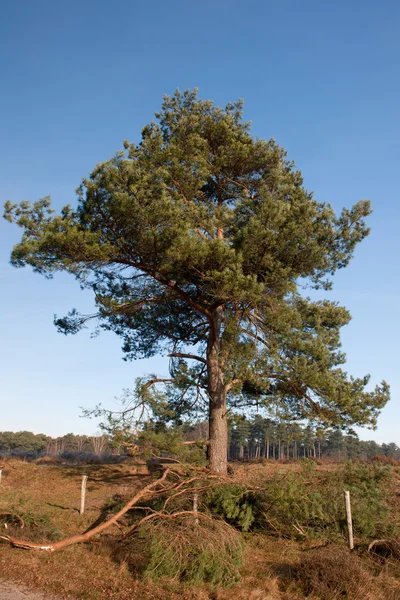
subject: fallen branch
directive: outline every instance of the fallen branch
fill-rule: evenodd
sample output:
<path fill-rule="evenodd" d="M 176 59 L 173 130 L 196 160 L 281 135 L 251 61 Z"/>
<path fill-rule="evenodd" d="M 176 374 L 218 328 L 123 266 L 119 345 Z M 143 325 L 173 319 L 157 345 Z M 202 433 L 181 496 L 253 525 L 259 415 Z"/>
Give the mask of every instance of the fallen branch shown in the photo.
<path fill-rule="evenodd" d="M 296 522 L 297 524 L 298 525 L 294 524 L 293 525 L 294 528 L 300 535 L 305 536 L 306 534 L 303 529 L 298 522 Z"/>
<path fill-rule="evenodd" d="M 163 509 L 165 509 L 167 505 L 171 500 L 177 499 L 175 498 L 184 494 L 192 495 L 197 493 L 201 491 L 212 489 L 213 486 L 209 485 L 205 485 L 205 486 L 189 488 L 182 490 L 179 492 L 168 497 L 165 502 L 164 505 Z"/>
<path fill-rule="evenodd" d="M 16 539 L 10 536 L 0 535 L 0 538 L 8 542 L 15 547 L 24 549 L 51 552 L 62 549 L 74 544 L 86 542 L 96 535 L 102 532 L 114 524 L 136 504 L 145 497 L 152 496 L 158 493 L 157 487 L 165 481 L 169 473 L 167 468 L 161 478 L 153 482 L 141 490 L 117 513 L 96 527 L 83 534 L 76 535 L 59 541 L 52 544 L 38 544 L 23 540 Z"/>
<path fill-rule="evenodd" d="M 167 464 L 174 463 L 173 466 L 181 467 L 185 469 L 190 472 L 191 471 L 197 472 L 203 474 L 209 478 L 224 480 L 231 483 L 232 481 L 232 477 L 228 475 L 224 475 L 221 473 L 215 473 L 211 471 L 208 467 L 202 467 L 196 466 L 192 464 L 185 463 L 177 459 L 170 457 L 165 457 L 152 453 L 150 458 L 160 461 L 160 466 L 162 466 L 162 461 L 168 461 Z"/>

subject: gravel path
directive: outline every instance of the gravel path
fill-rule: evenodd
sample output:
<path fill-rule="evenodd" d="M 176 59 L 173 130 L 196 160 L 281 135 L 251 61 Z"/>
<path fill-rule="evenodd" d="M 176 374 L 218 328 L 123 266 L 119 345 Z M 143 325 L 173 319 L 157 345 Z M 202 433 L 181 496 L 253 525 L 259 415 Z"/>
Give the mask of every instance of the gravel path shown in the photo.
<path fill-rule="evenodd" d="M 0 600 L 58 600 L 53 597 L 46 596 L 38 592 L 34 592 L 22 587 L 17 586 L 13 583 L 9 582 L 0 581 Z"/>

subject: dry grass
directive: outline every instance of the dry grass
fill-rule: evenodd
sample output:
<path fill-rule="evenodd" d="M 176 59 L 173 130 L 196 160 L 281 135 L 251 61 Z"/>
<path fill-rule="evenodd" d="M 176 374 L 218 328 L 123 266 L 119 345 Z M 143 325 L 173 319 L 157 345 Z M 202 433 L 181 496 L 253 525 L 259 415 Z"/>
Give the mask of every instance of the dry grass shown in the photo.
<path fill-rule="evenodd" d="M 342 599 L 357 600 L 398 600 L 400 596 L 400 586 L 392 579 L 383 575 L 377 576 L 373 575 L 374 565 L 354 554 L 342 547 L 333 546 L 310 551 L 304 554 L 292 570 L 290 580 L 295 584 L 293 587 L 300 590 L 306 598 L 318 598 L 318 600 L 338 600 Z"/>
<path fill-rule="evenodd" d="M 10 548 L 7 544 L 0 544 L 0 571 L 3 578 L 12 580 L 56 594 L 61 598 L 74 598 L 82 600 L 173 600 L 177 599 L 198 600 L 298 600 L 305 598 L 316 600 L 334 600 L 338 598 L 351 598 L 355 600 L 400 600 L 399 566 L 350 555 L 345 549 L 334 547 L 309 550 L 292 541 L 252 534 L 247 540 L 247 559 L 241 571 L 242 582 L 234 588 L 211 590 L 206 586 L 190 587 L 171 581 L 156 585 L 142 580 L 139 576 L 145 568 L 145 556 L 138 543 L 136 550 L 127 554 L 121 546 L 108 540 L 70 547 L 58 553 L 43 554 Z M 51 532 L 62 537 L 80 533 L 102 517 L 102 508 L 110 498 L 117 494 L 123 497 L 132 494 L 151 480 L 143 465 L 96 465 L 76 466 L 48 463 L 36 464 L 10 460 L 2 463 L 3 475 L 0 490 L 0 509 L 36 516 L 39 527 L 28 523 L 22 532 L 16 523 L 9 526 L 21 537 L 44 541 Z M 254 465 L 235 465 L 235 479 L 249 485 L 260 485 L 277 472 L 284 474 L 299 469 L 299 464 L 267 463 Z M 400 469 L 396 466 L 390 483 L 393 517 L 400 524 Z M 83 473 L 89 476 L 87 491 L 87 510 L 83 516 L 79 516 L 80 486 Z M 316 466 L 318 471 L 330 471 L 338 467 L 330 463 Z M 344 591 L 340 586 L 347 581 Z"/>
<path fill-rule="evenodd" d="M 45 464 L 37 465 L 20 461 L 7 461 L 4 465 L 1 487 L 0 508 L 33 515 L 48 522 L 63 537 L 80 533 L 101 517 L 101 508 L 111 496 L 132 494 L 149 482 L 149 476 L 132 473 L 135 469 L 128 465 L 105 465 L 76 466 Z M 63 598 L 75 597 L 85 600 L 94 600 L 105 598 L 122 600 L 138 596 L 144 599 L 163 598 L 155 586 L 141 584 L 133 579 L 127 565 L 114 559 L 112 553 L 96 548 L 102 544 L 95 543 L 91 545 L 74 546 L 62 552 L 49 555 L 14 549 L 0 543 L 0 571 L 3 577 L 22 582 L 33 587 L 39 587 L 47 591 L 61 594 Z M 44 527 L 26 526 L 23 531 L 18 530 L 19 537 L 40 541 L 46 541 Z M 86 513 L 81 516 L 79 512 L 81 478 L 84 473 L 88 476 Z"/>

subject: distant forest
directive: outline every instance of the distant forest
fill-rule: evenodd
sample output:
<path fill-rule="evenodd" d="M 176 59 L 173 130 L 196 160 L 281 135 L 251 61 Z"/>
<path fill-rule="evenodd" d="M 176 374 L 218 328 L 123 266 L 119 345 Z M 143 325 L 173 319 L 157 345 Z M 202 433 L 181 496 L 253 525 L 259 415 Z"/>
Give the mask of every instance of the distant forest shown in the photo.
<path fill-rule="evenodd" d="M 394 443 L 378 443 L 374 441 L 363 441 L 355 434 L 347 435 L 339 430 L 324 430 L 292 423 L 279 422 L 259 415 L 249 418 L 239 415 L 233 415 L 230 422 L 229 460 L 286 459 L 297 459 L 305 457 L 315 458 L 350 459 L 370 459 L 376 457 L 386 457 L 400 460 L 400 448 Z M 75 454 L 91 454 L 98 455 L 107 454 L 122 455 L 128 452 L 123 443 L 108 435 L 76 435 L 71 433 L 55 438 L 42 434 L 35 434 L 28 431 L 12 432 L 0 432 L 0 455 L 57 456 Z M 205 421 L 193 424 L 183 424 L 178 428 L 184 440 L 189 441 L 208 439 L 208 425 Z M 135 438 L 133 434 L 130 442 L 135 443 Z M 147 428 L 152 427 L 148 422 Z"/>

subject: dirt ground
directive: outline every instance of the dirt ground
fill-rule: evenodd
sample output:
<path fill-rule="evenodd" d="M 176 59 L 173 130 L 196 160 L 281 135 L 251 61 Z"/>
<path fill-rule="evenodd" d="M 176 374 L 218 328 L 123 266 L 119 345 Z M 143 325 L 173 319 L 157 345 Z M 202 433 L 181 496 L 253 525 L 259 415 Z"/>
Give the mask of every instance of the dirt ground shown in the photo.
<path fill-rule="evenodd" d="M 281 593 L 278 588 L 279 573 L 273 568 L 277 563 L 281 572 L 290 568 L 300 557 L 300 546 L 291 540 L 253 536 L 251 553 L 243 570 L 243 584 L 234 589 L 219 590 L 211 595 L 206 588 L 184 588 L 175 582 L 163 587 L 137 577 L 140 556 L 132 556 L 130 561 L 99 543 L 75 545 L 55 553 L 40 553 L 12 548 L 6 543 L 0 543 L 0 600 L 211 600 L 243 600 L 291 600 L 299 596 Z M 115 495 L 130 496 L 150 482 L 150 476 L 145 466 L 132 464 L 108 465 L 37 464 L 18 461 L 6 461 L 0 465 L 3 470 L 3 477 L 0 486 L 0 511 L 9 511 L 24 515 L 26 519 L 36 520 L 39 526 L 29 527 L 34 536 L 33 541 L 42 541 L 70 536 L 84 531 L 101 517 L 103 508 Z M 256 485 L 260 477 L 269 477 L 275 472 L 283 473 L 300 469 L 299 464 L 266 463 L 268 464 L 234 466 L 237 480 Z M 398 499 L 400 492 L 400 470 L 396 470 L 395 489 L 393 500 L 393 517 L 400 522 L 400 505 Z M 83 473 L 88 475 L 86 510 L 84 515 L 79 515 L 80 491 Z M 317 469 L 330 471 L 338 467 L 333 464 L 324 464 Z M 17 532 L 20 539 L 25 537 L 22 530 Z"/>
<path fill-rule="evenodd" d="M 58 600 L 53 596 L 51 597 L 38 592 L 34 592 L 30 591 L 25 588 L 19 587 L 12 583 L 8 582 L 4 582 L 0 581 L 0 600 Z"/>
<path fill-rule="evenodd" d="M 136 577 L 138 557 L 133 557 L 131 562 L 105 550 L 101 544 L 83 544 L 67 548 L 61 552 L 43 553 L 33 552 L 12 548 L 7 543 L 0 543 L 0 577 L 11 582 L 8 589 L 0 588 L 0 600 L 42 600 L 41 592 L 49 594 L 46 598 L 90 600 L 154 600 L 209 599 L 207 590 L 197 589 L 196 593 L 192 590 L 173 584 L 167 589 L 160 589 L 159 585 L 142 581 Z M 103 465 L 37 464 L 18 461 L 7 461 L 2 464 L 3 476 L 0 488 L 0 510 L 32 515 L 35 520 L 39 514 L 43 520 L 45 530 L 50 525 L 49 529 L 43 533 L 43 527 L 37 529 L 37 542 L 51 539 L 52 527 L 58 536 L 63 538 L 85 531 L 101 516 L 102 507 L 116 495 L 131 496 L 151 480 L 145 465 L 122 464 L 118 465 Z M 275 561 L 278 553 L 291 561 L 297 553 L 296 546 L 284 541 L 275 541 L 268 560 Z M 83 473 L 88 475 L 85 515 L 79 515 L 80 491 Z M 265 562 L 269 549 L 263 548 L 252 552 L 251 567 L 259 563 L 266 572 Z M 286 469 L 286 465 L 266 465 L 261 468 L 263 472 Z M 253 468 L 246 465 L 247 478 L 252 479 Z M 21 538 L 26 537 L 22 529 L 13 533 Z M 259 466 L 254 466 L 254 478 L 259 474 Z M 217 597 L 225 600 L 225 591 Z M 11 593 L 17 594 L 20 586 L 22 591 L 14 598 Z M 270 586 L 269 578 L 266 573 L 266 580 Z M 41 590 L 36 593 L 28 590 Z"/>

